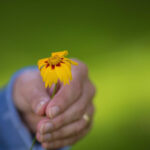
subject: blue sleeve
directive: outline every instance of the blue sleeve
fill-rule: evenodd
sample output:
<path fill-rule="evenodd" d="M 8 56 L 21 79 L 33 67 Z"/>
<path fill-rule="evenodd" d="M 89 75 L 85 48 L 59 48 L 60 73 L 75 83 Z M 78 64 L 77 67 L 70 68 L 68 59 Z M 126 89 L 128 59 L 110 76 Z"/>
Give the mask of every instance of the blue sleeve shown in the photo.
<path fill-rule="evenodd" d="M 29 150 L 30 147 L 32 143 L 32 137 L 29 131 L 22 121 L 19 114 L 16 109 L 13 102 L 13 97 L 12 95 L 13 91 L 13 87 L 14 83 L 17 78 L 21 74 L 25 71 L 31 69 L 38 69 L 35 67 L 29 67 L 24 69 L 23 69 L 14 74 L 9 83 L 6 87 L 0 90 L 0 150 Z M 34 147 L 34 150 L 44 150 L 39 143 L 36 143 Z M 58 150 L 68 150 L 69 148 L 70 147 L 67 147 L 63 148 Z"/>

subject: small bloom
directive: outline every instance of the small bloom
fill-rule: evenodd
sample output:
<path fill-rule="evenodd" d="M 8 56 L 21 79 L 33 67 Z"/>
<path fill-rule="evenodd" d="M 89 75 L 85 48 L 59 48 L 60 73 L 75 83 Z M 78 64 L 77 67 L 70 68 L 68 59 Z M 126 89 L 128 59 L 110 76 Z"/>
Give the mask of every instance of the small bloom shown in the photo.
<path fill-rule="evenodd" d="M 53 83 L 56 84 L 58 81 L 59 80 L 65 84 L 69 84 L 70 83 L 68 82 L 72 80 L 71 65 L 78 65 L 77 63 L 65 57 L 67 54 L 68 56 L 68 51 L 64 51 L 60 52 L 53 52 L 51 55 L 51 57 L 42 59 L 38 61 L 38 67 L 41 73 L 42 78 L 45 83 L 45 85 L 46 89 L 49 85 L 50 88 Z"/>

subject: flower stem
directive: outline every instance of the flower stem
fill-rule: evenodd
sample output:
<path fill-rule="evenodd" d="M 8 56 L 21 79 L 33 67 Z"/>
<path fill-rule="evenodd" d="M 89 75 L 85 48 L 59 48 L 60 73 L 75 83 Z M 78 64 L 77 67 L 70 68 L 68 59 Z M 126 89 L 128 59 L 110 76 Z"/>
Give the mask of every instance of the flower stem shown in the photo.
<path fill-rule="evenodd" d="M 30 150 L 32 150 L 36 141 L 36 136 L 35 136 L 32 142 L 32 147 L 31 145 Z"/>
<path fill-rule="evenodd" d="M 57 84 L 56 82 L 54 89 L 52 93 L 51 100 L 53 98 L 56 93 L 57 85 Z M 32 147 L 31 145 L 30 150 L 33 150 L 33 148 L 36 142 L 36 136 L 35 136 L 32 142 Z"/>
<path fill-rule="evenodd" d="M 59 83 L 56 83 L 52 94 L 51 99 L 53 98 L 56 93 L 57 85 Z"/>

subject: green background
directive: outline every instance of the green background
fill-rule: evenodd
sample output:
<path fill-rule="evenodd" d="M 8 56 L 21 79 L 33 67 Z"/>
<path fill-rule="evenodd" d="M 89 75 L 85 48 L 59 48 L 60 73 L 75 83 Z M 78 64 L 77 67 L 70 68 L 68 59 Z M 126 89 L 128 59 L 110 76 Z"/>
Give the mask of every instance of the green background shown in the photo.
<path fill-rule="evenodd" d="M 150 149 L 150 4 L 148 0 L 138 1 L 140 0 L 115 0 L 111 1 L 107 0 L 78 1 L 52 0 L 47 1 L 43 0 L 17 1 L 0 1 L 0 66 L 1 70 L 0 75 L 0 85 L 3 86 L 8 82 L 12 74 L 17 70 L 25 66 L 36 65 L 38 59 L 49 56 L 52 51 L 58 51 L 68 49 L 71 57 L 78 58 L 87 64 L 89 68 L 89 75 L 97 88 L 97 93 L 94 100 L 96 110 L 93 127 L 90 133 L 82 140 L 73 147 L 73 150 L 146 150 Z"/>

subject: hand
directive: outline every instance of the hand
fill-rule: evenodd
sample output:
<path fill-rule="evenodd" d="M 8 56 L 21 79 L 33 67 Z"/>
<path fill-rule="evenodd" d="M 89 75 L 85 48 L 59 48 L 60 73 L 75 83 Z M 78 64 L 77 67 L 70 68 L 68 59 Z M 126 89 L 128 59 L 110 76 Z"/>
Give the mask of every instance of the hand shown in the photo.
<path fill-rule="evenodd" d="M 73 79 L 70 84 L 65 86 L 61 86 L 51 102 L 47 105 L 46 110 L 47 120 L 46 118 L 41 120 L 38 125 L 37 132 L 37 139 L 41 142 L 42 142 L 43 147 L 49 149 L 54 149 L 64 147 L 64 146 L 73 144 L 86 134 L 89 130 L 91 126 L 92 122 L 92 118 L 94 109 L 92 102 L 93 97 L 95 93 L 95 89 L 91 82 L 89 81 L 88 76 L 88 72 L 87 67 L 82 63 L 80 61 L 78 66 L 73 66 L 72 69 Z M 84 120 L 83 115 L 87 113 L 90 119 L 89 121 Z"/>
<path fill-rule="evenodd" d="M 39 71 L 27 71 L 22 74 L 16 81 L 14 88 L 14 102 L 16 106 L 21 114 L 24 121 L 30 130 L 35 133 L 37 124 L 38 124 L 37 131 L 37 139 L 43 143 L 43 147 L 52 148 L 62 147 L 66 145 L 74 143 L 87 133 L 91 125 L 93 112 L 94 108 L 93 109 L 92 99 L 94 95 L 95 91 L 94 87 L 89 80 L 88 77 L 87 69 L 85 65 L 79 62 L 78 67 L 72 67 L 73 79 L 70 85 L 60 86 L 55 96 L 51 102 L 50 99 L 50 94 L 49 89 L 45 89 L 44 84 L 41 78 Z M 89 115 L 90 119 L 89 123 L 82 118 L 85 112 Z M 50 109 L 54 106 L 58 106 L 56 108 L 58 113 L 54 114 L 54 109 Z M 43 139 L 46 137 L 50 137 L 51 132 L 51 138 Z M 49 128 L 47 128 L 48 123 L 50 123 Z M 44 116 L 46 112 L 47 117 Z M 80 134 L 76 134 L 80 131 Z M 59 108 L 59 113 L 58 111 Z"/>

